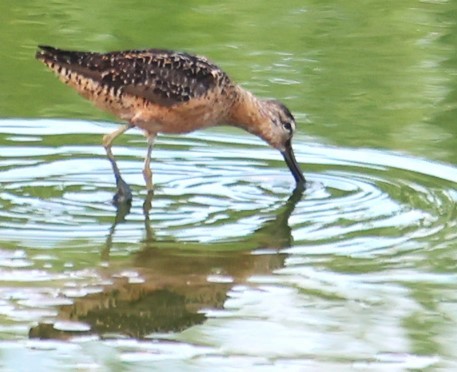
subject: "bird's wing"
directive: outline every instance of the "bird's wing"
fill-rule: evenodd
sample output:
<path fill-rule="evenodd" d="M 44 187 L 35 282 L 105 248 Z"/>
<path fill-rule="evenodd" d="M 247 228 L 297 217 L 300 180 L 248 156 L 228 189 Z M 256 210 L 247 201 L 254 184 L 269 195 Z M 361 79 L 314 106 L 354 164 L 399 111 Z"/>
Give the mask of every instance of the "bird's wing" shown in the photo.
<path fill-rule="evenodd" d="M 184 53 L 157 49 L 124 51 L 120 52 L 99 53 L 67 51 L 45 46 L 40 46 L 41 50 L 37 52 L 36 57 L 46 63 L 54 63 L 75 73 L 91 79 L 98 83 L 116 91 L 144 98 L 150 102 L 166 106 L 171 106 L 188 101 L 193 98 L 201 97 L 214 88 L 223 80 L 228 78 L 224 72 L 205 58 L 191 55 Z"/>

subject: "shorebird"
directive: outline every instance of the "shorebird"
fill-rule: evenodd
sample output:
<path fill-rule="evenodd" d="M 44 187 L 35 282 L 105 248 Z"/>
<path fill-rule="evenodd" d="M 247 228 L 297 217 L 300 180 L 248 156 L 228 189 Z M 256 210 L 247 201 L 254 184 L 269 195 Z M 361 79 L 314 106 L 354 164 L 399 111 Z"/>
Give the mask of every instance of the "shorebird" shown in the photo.
<path fill-rule="evenodd" d="M 156 136 L 160 133 L 179 134 L 218 125 L 230 125 L 241 128 L 259 137 L 281 152 L 295 180 L 298 187 L 304 188 L 306 181 L 294 155 L 291 142 L 296 126 L 294 118 L 286 106 L 276 100 L 261 100 L 231 80 L 227 74 L 206 58 L 176 51 L 156 49 L 119 51 L 103 53 L 63 50 L 48 46 L 39 46 L 36 57 L 55 73 L 60 79 L 98 107 L 114 115 L 127 123 L 110 134 L 103 136 L 103 144 L 113 169 L 116 181 L 117 191 L 113 199 L 114 203 L 130 202 L 132 195 L 130 188 L 122 178 L 111 149 L 113 141 L 119 136 L 131 128 L 136 127 L 144 131 L 147 138 L 147 151 L 144 163 L 143 174 L 148 192 L 153 192 L 152 172 L 150 166 L 151 154 Z"/>

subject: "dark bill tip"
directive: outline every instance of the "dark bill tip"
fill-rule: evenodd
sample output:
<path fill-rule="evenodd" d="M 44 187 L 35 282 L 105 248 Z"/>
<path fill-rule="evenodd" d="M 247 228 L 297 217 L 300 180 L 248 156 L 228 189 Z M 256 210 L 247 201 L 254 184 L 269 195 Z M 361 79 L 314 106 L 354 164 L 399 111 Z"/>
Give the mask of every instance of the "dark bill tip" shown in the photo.
<path fill-rule="evenodd" d="M 291 172 L 296 182 L 297 186 L 301 186 L 304 187 L 306 183 L 306 180 L 295 158 L 295 156 L 292 147 L 290 139 L 286 144 L 285 149 L 285 150 L 281 152 L 287 165 Z"/>

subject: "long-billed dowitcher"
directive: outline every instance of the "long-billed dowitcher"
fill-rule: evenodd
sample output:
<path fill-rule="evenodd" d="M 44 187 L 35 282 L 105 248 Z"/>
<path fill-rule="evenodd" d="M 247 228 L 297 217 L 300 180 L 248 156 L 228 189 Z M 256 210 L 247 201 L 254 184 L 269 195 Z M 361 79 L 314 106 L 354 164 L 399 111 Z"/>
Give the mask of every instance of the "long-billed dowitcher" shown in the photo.
<path fill-rule="evenodd" d="M 203 128 L 226 124 L 238 127 L 258 136 L 281 152 L 298 186 L 304 188 L 305 179 L 295 158 L 291 143 L 292 137 L 295 130 L 295 120 L 289 110 L 277 100 L 261 100 L 232 81 L 225 72 L 205 58 L 175 51 L 154 49 L 99 53 L 61 50 L 48 46 L 39 46 L 40 50 L 36 53 L 36 57 L 56 73 L 61 80 L 97 106 L 113 114 L 128 123 L 103 138 L 103 144 L 113 169 L 117 186 L 114 202 L 131 201 L 131 190 L 122 178 L 111 149 L 114 140 L 130 128 L 137 127 L 145 132 L 148 144 L 144 165 L 143 174 L 148 192 L 153 191 L 152 174 L 150 167 L 151 152 L 157 133 L 186 133 Z"/>

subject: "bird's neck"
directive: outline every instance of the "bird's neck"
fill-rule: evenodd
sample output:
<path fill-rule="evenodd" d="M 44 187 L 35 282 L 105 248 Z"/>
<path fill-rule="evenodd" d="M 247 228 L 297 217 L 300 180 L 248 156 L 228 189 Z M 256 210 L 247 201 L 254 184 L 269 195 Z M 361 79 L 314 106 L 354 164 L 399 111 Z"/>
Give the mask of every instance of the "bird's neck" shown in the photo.
<path fill-rule="evenodd" d="M 246 130 L 247 131 L 260 137 L 269 143 L 269 135 L 271 130 L 270 128 L 267 108 L 265 102 L 257 98 L 250 92 L 237 85 L 235 99 L 230 111 L 228 120 L 230 125 L 236 126 Z"/>

